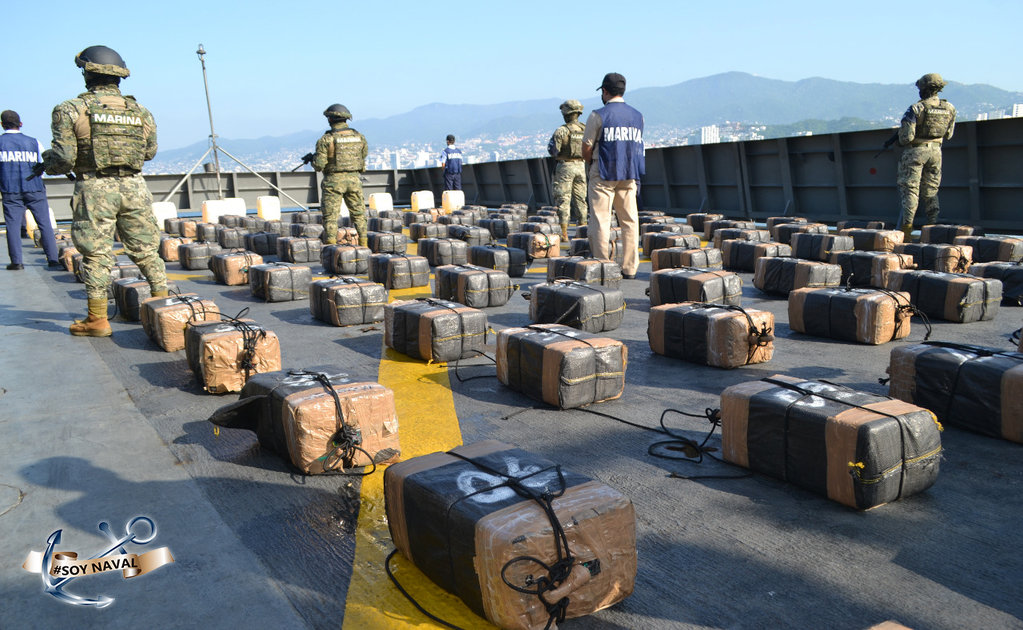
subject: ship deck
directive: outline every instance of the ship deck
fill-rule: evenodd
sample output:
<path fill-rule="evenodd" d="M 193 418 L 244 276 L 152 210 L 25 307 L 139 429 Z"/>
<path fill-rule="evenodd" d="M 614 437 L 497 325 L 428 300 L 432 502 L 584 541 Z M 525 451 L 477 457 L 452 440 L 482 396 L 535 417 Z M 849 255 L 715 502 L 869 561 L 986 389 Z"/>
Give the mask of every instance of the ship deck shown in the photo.
<path fill-rule="evenodd" d="M 25 272 L 0 272 L 0 548 L 3 554 L 1 627 L 127 628 L 132 627 L 437 628 L 398 593 L 384 574 L 384 559 L 393 547 L 386 527 L 380 471 L 366 478 L 298 475 L 247 431 L 215 428 L 205 419 L 238 396 L 204 394 L 180 352 L 162 352 L 135 323 L 114 319 L 112 339 L 72 338 L 66 327 L 85 311 L 84 288 L 70 273 L 48 271 L 42 253 L 26 242 Z M 449 365 L 412 360 L 384 347 L 382 324 L 337 328 L 312 320 L 306 302 L 265 303 L 252 297 L 248 288 L 215 285 L 211 273 L 168 264 L 168 274 L 180 289 L 213 298 L 225 314 L 242 311 L 279 335 L 286 368 L 334 364 L 357 380 L 377 381 L 395 390 L 404 458 L 494 438 L 530 450 L 618 489 L 635 504 L 639 566 L 634 593 L 612 608 L 560 625 L 568 630 L 614 628 L 866 628 L 889 619 L 917 629 L 1023 628 L 1023 446 L 946 426 L 938 482 L 921 494 L 867 511 L 856 511 L 782 481 L 742 471 L 709 458 L 699 465 L 650 457 L 647 446 L 663 437 L 581 410 L 558 411 L 501 386 L 492 363 L 480 359 Z M 592 409 L 653 428 L 666 407 L 699 413 L 717 406 L 726 386 L 779 373 L 830 381 L 879 394 L 891 348 L 907 340 L 871 347 L 806 336 L 790 330 L 785 299 L 762 295 L 743 272 L 743 305 L 775 313 L 775 357 L 768 363 L 726 371 L 653 355 L 646 340 L 650 262 L 645 260 L 636 279 L 622 281 L 628 307 L 621 327 L 607 334 L 629 346 L 625 395 Z M 117 600 L 104 609 L 66 605 L 43 592 L 40 578 L 20 568 L 30 550 L 42 551 L 51 532 L 63 528 L 62 548 L 89 555 L 107 543 L 97 525 L 105 520 L 117 531 L 138 514 L 152 518 L 160 530 L 153 546 L 169 547 L 176 562 L 132 581 L 108 574 L 77 581 L 67 589 L 83 596 L 108 595 Z M 994 320 L 968 324 L 933 322 L 933 338 L 1013 350 L 1007 336 L 1019 326 L 1023 309 L 1003 306 Z M 490 627 L 399 557 L 392 563 L 404 586 L 430 611 L 464 628 Z M 528 304 L 517 294 L 506 306 L 485 310 L 494 329 L 528 324 Z M 668 424 L 692 439 L 702 440 L 710 426 L 705 420 L 672 415 Z M 541 260 L 520 281 L 523 290 L 545 278 Z M 427 288 L 391 291 L 392 300 L 430 294 Z M 915 318 L 908 342 L 922 340 L 924 329 Z"/>

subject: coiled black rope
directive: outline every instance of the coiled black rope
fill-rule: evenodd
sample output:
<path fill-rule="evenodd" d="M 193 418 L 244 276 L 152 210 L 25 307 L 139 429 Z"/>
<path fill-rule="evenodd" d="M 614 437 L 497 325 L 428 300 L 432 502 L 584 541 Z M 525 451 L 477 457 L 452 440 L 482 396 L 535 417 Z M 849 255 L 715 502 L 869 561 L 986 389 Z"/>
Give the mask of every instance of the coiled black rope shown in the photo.
<path fill-rule="evenodd" d="M 267 331 L 256 323 L 242 320 L 249 311 L 247 306 L 237 313 L 234 317 L 222 315 L 222 320 L 236 329 L 242 334 L 243 345 L 242 350 L 241 367 L 244 371 L 244 381 L 248 381 L 252 372 L 257 367 L 255 363 L 256 345 L 267 336 Z"/>

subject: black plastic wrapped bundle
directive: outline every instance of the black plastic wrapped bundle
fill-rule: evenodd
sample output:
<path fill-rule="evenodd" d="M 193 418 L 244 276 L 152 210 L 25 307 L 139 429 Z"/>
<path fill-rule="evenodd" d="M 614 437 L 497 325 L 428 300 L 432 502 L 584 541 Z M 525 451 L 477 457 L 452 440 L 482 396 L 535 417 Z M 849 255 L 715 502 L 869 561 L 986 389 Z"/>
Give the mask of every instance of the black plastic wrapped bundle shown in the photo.
<path fill-rule="evenodd" d="M 714 233 L 717 229 L 728 228 L 746 229 L 753 230 L 757 228 L 753 221 L 724 219 L 718 219 L 704 222 L 704 238 L 708 240 L 712 239 Z"/>
<path fill-rule="evenodd" d="M 690 267 L 705 269 L 721 269 L 723 265 L 722 251 L 715 248 L 696 248 L 673 247 L 651 251 L 652 272 L 664 269 Z"/>
<path fill-rule="evenodd" d="M 908 292 L 912 303 L 929 317 L 960 323 L 991 320 L 996 316 L 1002 297 L 1002 282 L 993 278 L 980 278 L 967 274 L 958 274 L 928 271 L 897 270 L 889 272 L 888 289 Z"/>
<path fill-rule="evenodd" d="M 404 225 L 400 219 L 394 218 L 377 217 L 368 219 L 368 230 L 374 232 L 387 232 L 402 233 Z"/>
<path fill-rule="evenodd" d="M 781 243 L 740 240 L 731 239 L 723 242 L 721 249 L 724 268 L 751 272 L 755 271 L 757 261 L 761 258 L 768 257 L 786 257 L 791 256 L 792 250 L 790 246 Z"/>
<path fill-rule="evenodd" d="M 447 228 L 449 237 L 464 241 L 470 246 L 481 246 L 489 244 L 493 241 L 490 231 L 482 227 L 463 225 L 452 225 Z"/>
<path fill-rule="evenodd" d="M 836 225 L 838 230 L 849 229 L 876 229 L 880 230 L 888 228 L 888 224 L 884 221 L 870 220 L 846 220 L 844 221 L 839 221 Z"/>
<path fill-rule="evenodd" d="M 368 247 L 375 253 L 385 253 L 404 254 L 407 250 L 407 238 L 402 234 L 387 232 L 368 232 Z"/>
<path fill-rule="evenodd" d="M 245 244 L 245 237 L 248 232 L 241 228 L 227 227 L 218 233 L 217 238 L 218 243 L 225 249 L 237 249 L 244 248 Z"/>
<path fill-rule="evenodd" d="M 290 234 L 290 224 L 287 223 L 281 220 L 267 220 L 264 226 L 265 231 L 274 233 L 280 236 L 286 236 Z"/>
<path fill-rule="evenodd" d="M 435 271 L 435 297 L 450 300 L 476 308 L 499 306 L 506 304 L 518 286 L 512 284 L 509 275 L 503 271 L 464 264 L 439 266 Z"/>
<path fill-rule="evenodd" d="M 392 219 L 396 219 L 401 220 L 405 213 L 403 210 L 395 209 L 383 209 L 377 211 L 376 218 Z"/>
<path fill-rule="evenodd" d="M 236 228 L 241 227 L 242 223 L 244 217 L 242 215 L 229 214 L 220 216 L 218 221 L 218 223 L 228 228 Z"/>
<path fill-rule="evenodd" d="M 765 379 L 733 385 L 721 393 L 722 453 L 726 461 L 783 480 L 856 509 L 868 509 L 922 492 L 936 482 L 941 454 L 940 426 L 930 411 L 903 401 L 854 390 L 838 385 L 777 375 Z"/>
<path fill-rule="evenodd" d="M 429 285 L 430 266 L 428 260 L 421 256 L 411 256 L 404 254 L 372 254 L 370 258 L 369 277 L 371 281 L 381 283 L 388 289 L 402 289 Z"/>
<path fill-rule="evenodd" d="M 293 237 L 279 237 L 277 241 L 278 257 L 283 261 L 297 263 L 314 263 L 320 261 L 322 250 L 322 242 L 319 238 Z"/>
<path fill-rule="evenodd" d="M 433 298 L 420 298 L 415 300 L 395 301 L 386 306 L 384 312 L 384 342 L 388 347 L 414 358 L 430 361 L 443 362 L 476 356 L 483 352 L 488 328 L 486 314 L 482 311 L 451 301 Z"/>
<path fill-rule="evenodd" d="M 306 224 L 323 224 L 323 216 L 322 212 L 316 211 L 297 211 L 299 212 L 294 212 L 282 214 L 282 218 L 288 217 L 288 222 L 295 224 L 299 223 Z"/>
<path fill-rule="evenodd" d="M 559 219 L 557 215 L 538 215 L 527 215 L 524 222 L 541 223 L 546 223 L 556 227 L 559 223 Z"/>
<path fill-rule="evenodd" d="M 614 330 L 621 324 L 625 309 L 624 295 L 620 289 L 569 281 L 557 281 L 553 283 L 533 285 L 531 289 L 530 318 L 533 323 L 558 323 L 592 333 Z"/>
<path fill-rule="evenodd" d="M 477 246 L 469 248 L 469 263 L 483 267 L 504 271 L 511 277 L 522 277 L 525 273 L 527 265 L 527 257 L 525 251 L 517 248 L 498 246 Z"/>
<path fill-rule="evenodd" d="M 852 251 L 854 252 L 837 252 L 831 257 L 831 262 L 841 267 L 841 284 L 859 287 L 887 288 L 888 276 L 892 270 L 911 269 L 915 266 L 912 255 L 884 252 Z"/>
<path fill-rule="evenodd" d="M 668 303 L 675 303 L 692 301 L 731 305 L 740 305 L 742 298 L 742 282 L 740 277 L 732 272 L 709 269 L 683 267 L 659 270 L 651 274 L 649 295 L 652 306 Z"/>
<path fill-rule="evenodd" d="M 921 226 L 921 233 L 920 242 L 926 244 L 955 244 L 955 238 L 962 236 L 984 236 L 983 229 L 967 225 L 939 224 Z"/>
<path fill-rule="evenodd" d="M 418 242 L 418 251 L 421 256 L 425 257 L 431 266 L 459 264 L 466 264 L 468 260 L 468 244 L 461 240 L 450 238 L 424 238 Z"/>
<path fill-rule="evenodd" d="M 382 284 L 370 282 L 349 277 L 341 277 L 314 281 L 309 284 L 309 296 L 310 310 L 312 318 L 339 326 L 347 326 L 382 321 L 384 317 L 384 308 L 388 299 L 388 291 Z"/>
<path fill-rule="evenodd" d="M 312 273 L 310 267 L 303 265 L 295 265 L 288 263 L 275 262 L 258 265 L 253 265 L 249 270 L 249 285 L 253 296 L 262 298 L 267 302 L 283 302 L 304 299 L 308 296 Z"/>
<path fill-rule="evenodd" d="M 782 257 L 764 257 L 757 260 L 753 282 L 754 286 L 765 293 L 786 296 L 794 289 L 810 287 L 814 288 L 839 287 L 841 282 L 841 269 L 840 265 Z"/>
<path fill-rule="evenodd" d="M 247 216 L 243 218 L 241 227 L 251 233 L 264 231 L 266 223 L 266 220 L 257 216 L 253 217 Z"/>
<path fill-rule="evenodd" d="M 988 262 L 986 263 L 975 263 L 969 267 L 969 274 L 975 276 L 983 278 L 993 278 L 1002 282 L 1002 303 L 1008 305 L 1023 305 L 1023 265 L 1019 262 Z"/>
<path fill-rule="evenodd" d="M 462 225 L 472 226 L 476 224 L 476 219 L 474 215 L 454 214 L 445 214 L 438 217 L 437 222 L 445 226 Z"/>
<path fill-rule="evenodd" d="M 125 319 L 129 321 L 140 321 L 140 307 L 142 302 L 151 297 L 151 287 L 148 281 L 141 277 L 116 278 L 112 281 L 111 286 L 118 313 Z M 167 286 L 168 291 L 178 292 L 176 284 L 169 282 Z"/>
<path fill-rule="evenodd" d="M 186 243 L 178 246 L 178 255 L 179 263 L 184 269 L 195 270 L 208 269 L 212 256 L 222 252 L 223 250 L 219 244 L 209 243 Z"/>
<path fill-rule="evenodd" d="M 710 213 L 691 213 L 686 216 L 686 223 L 692 227 L 695 233 L 705 234 L 705 224 L 710 221 L 718 220 L 724 218 L 722 214 Z"/>
<path fill-rule="evenodd" d="M 572 257 L 561 257 L 548 259 L 547 281 L 552 282 L 559 279 L 569 279 L 584 283 L 595 284 L 613 288 L 620 287 L 622 276 L 620 264 L 612 261 L 574 256 Z"/>
<path fill-rule="evenodd" d="M 821 223 L 788 223 L 776 225 L 770 229 L 771 234 L 774 241 L 786 244 L 792 244 L 791 240 L 793 235 L 799 233 L 828 234 L 828 226 Z"/>
<path fill-rule="evenodd" d="M 644 257 L 650 257 L 653 251 L 665 248 L 673 248 L 680 247 L 688 249 L 693 249 L 701 247 L 701 240 L 699 236 L 694 234 L 686 234 L 666 232 L 651 232 L 643 235 L 641 244 Z"/>
<path fill-rule="evenodd" d="M 693 234 L 694 232 L 691 226 L 679 223 L 667 222 L 649 222 L 645 223 L 641 223 L 639 227 L 639 235 L 650 233 L 662 233 Z"/>
<path fill-rule="evenodd" d="M 172 236 L 180 236 L 181 225 L 183 221 L 182 219 L 172 218 L 166 218 L 164 221 L 164 232 Z"/>
<path fill-rule="evenodd" d="M 411 241 L 418 241 L 427 238 L 446 238 L 447 234 L 447 226 L 437 223 L 418 223 L 412 223 L 409 227 L 409 233 Z"/>
<path fill-rule="evenodd" d="M 908 244 L 899 244 L 894 247 L 893 252 L 912 256 L 917 269 L 954 273 L 965 273 L 973 262 L 973 248 L 967 245 L 927 244 L 912 243 Z"/>
<path fill-rule="evenodd" d="M 209 223 L 197 223 L 195 227 L 195 233 L 194 238 L 196 242 L 205 243 L 218 243 L 219 239 L 219 234 L 225 227 L 219 224 Z"/>
<path fill-rule="evenodd" d="M 537 232 L 545 234 L 554 234 L 557 230 L 556 226 L 547 222 L 526 221 L 519 224 L 519 232 L 528 232 L 533 233 Z"/>
<path fill-rule="evenodd" d="M 996 237 L 960 236 L 955 239 L 955 245 L 969 246 L 973 248 L 972 261 L 977 262 L 990 262 L 997 261 L 1014 262 L 1023 260 L 1023 239 L 1009 236 Z"/>
<path fill-rule="evenodd" d="M 248 250 L 264 256 L 277 254 L 277 244 L 278 234 L 271 232 L 258 232 L 246 234 L 244 238 L 244 247 Z"/>
<path fill-rule="evenodd" d="M 292 223 L 290 226 L 290 235 L 294 237 L 321 238 L 325 230 L 325 226 L 317 223 Z"/>
<path fill-rule="evenodd" d="M 478 223 L 479 226 L 488 230 L 494 239 L 499 239 L 506 238 L 509 233 L 520 231 L 520 222 L 511 215 L 507 215 L 507 218 L 493 218 L 481 219 Z"/>
<path fill-rule="evenodd" d="M 336 275 L 345 275 L 368 274 L 369 260 L 371 253 L 370 248 L 351 245 L 325 245 L 322 250 L 320 262 L 327 274 Z"/>
<path fill-rule="evenodd" d="M 435 223 L 435 215 L 428 212 L 403 212 L 402 221 L 405 226 L 410 226 L 415 223 Z"/>
<path fill-rule="evenodd" d="M 829 262 L 831 255 L 835 252 L 850 251 L 854 249 L 852 237 L 804 232 L 792 234 L 790 242 L 793 256 L 799 258 L 824 262 Z M 782 225 L 777 228 L 782 231 L 786 226 Z"/>
<path fill-rule="evenodd" d="M 740 228 L 723 228 L 715 230 L 711 238 L 712 246 L 720 249 L 724 240 L 737 240 L 755 242 L 769 242 L 772 240 L 770 232 L 767 230 Z"/>
<path fill-rule="evenodd" d="M 800 224 L 798 223 L 805 224 L 809 222 L 805 217 L 784 216 L 776 216 L 766 218 L 766 226 L 769 231 L 774 227 L 778 225 L 795 223 Z"/>
<path fill-rule="evenodd" d="M 584 257 L 591 258 L 590 244 L 588 238 L 574 238 L 569 241 L 569 249 L 568 253 L 570 257 Z M 609 245 L 611 259 L 620 266 L 624 264 L 624 251 L 621 240 L 610 240 Z M 654 250 L 652 254 L 660 250 Z M 675 235 L 678 236 L 688 236 L 686 235 Z"/>

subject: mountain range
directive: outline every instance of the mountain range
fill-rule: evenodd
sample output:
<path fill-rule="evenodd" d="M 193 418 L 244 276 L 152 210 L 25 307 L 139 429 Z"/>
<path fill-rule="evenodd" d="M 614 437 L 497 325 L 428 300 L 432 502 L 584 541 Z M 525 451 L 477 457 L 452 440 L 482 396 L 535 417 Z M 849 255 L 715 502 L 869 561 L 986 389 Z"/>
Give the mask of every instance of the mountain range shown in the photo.
<path fill-rule="evenodd" d="M 792 82 L 766 78 L 742 72 L 728 72 L 663 87 L 640 88 L 626 92 L 626 100 L 644 113 L 648 139 L 659 131 L 692 129 L 728 121 L 773 126 L 794 126 L 803 121 L 835 121 L 841 119 L 860 119 L 872 127 L 888 120 L 892 127 L 917 96 L 914 84 L 853 83 L 815 77 Z M 526 136 L 549 133 L 561 123 L 557 97 L 486 105 L 426 104 L 404 113 L 380 119 L 356 117 L 351 124 L 368 138 L 371 148 L 422 145 L 441 147 L 446 134 L 453 133 L 461 139 L 507 135 Z M 298 155 L 308 152 L 325 128 L 255 139 L 220 139 L 220 143 L 244 161 L 263 162 L 279 154 Z M 984 84 L 950 83 L 941 94 L 956 106 L 962 119 L 974 120 L 979 113 L 1001 111 L 1023 101 L 1023 93 L 1007 91 Z M 159 170 L 161 163 L 194 162 L 209 145 L 205 139 L 190 146 L 161 152 L 152 166 Z M 581 100 L 587 112 L 601 104 L 595 94 Z"/>

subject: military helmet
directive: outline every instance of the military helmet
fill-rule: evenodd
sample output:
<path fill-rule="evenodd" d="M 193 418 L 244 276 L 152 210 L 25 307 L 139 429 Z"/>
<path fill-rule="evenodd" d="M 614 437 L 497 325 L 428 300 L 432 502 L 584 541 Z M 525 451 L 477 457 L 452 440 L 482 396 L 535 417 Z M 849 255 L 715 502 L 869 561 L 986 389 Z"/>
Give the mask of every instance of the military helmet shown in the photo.
<path fill-rule="evenodd" d="M 343 105 L 336 103 L 329 106 L 323 113 L 323 115 L 330 119 L 333 118 L 338 118 L 344 120 L 352 119 L 352 116 L 349 110 Z"/>
<path fill-rule="evenodd" d="M 943 79 L 939 73 L 929 73 L 924 75 L 916 81 L 916 87 L 920 90 L 930 87 L 935 88 L 940 91 L 948 84 Z"/>
<path fill-rule="evenodd" d="M 559 108 L 563 115 L 567 115 L 573 113 L 581 113 L 583 110 L 583 106 L 579 100 L 571 99 L 562 103 Z"/>
<path fill-rule="evenodd" d="M 129 76 L 129 72 L 121 56 L 114 50 L 105 46 L 98 45 L 88 47 L 76 55 L 74 64 L 88 72 L 114 76 L 123 78 Z"/>

